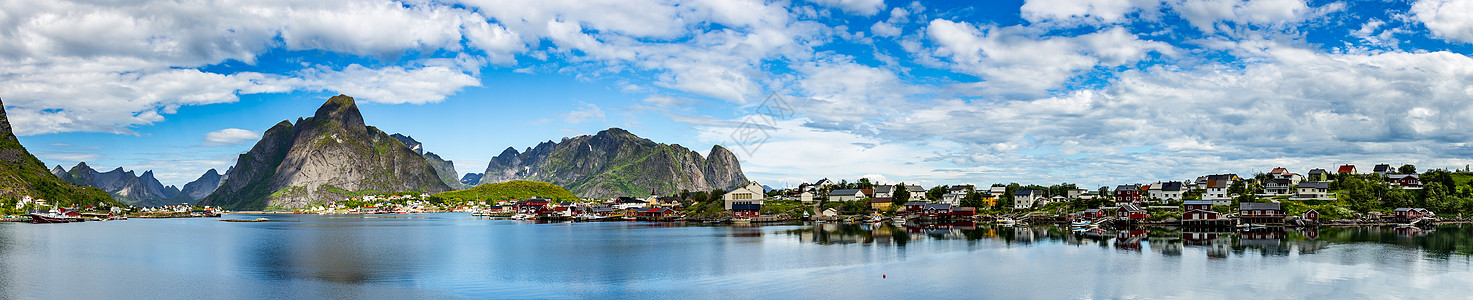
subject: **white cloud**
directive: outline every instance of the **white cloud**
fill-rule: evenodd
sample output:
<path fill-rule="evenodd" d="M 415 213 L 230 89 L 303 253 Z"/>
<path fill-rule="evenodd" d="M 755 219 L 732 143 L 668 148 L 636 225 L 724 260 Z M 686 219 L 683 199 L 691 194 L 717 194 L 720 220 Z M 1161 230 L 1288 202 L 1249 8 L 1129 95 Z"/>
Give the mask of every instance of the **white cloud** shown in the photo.
<path fill-rule="evenodd" d="M 438 102 L 467 86 L 480 86 L 480 80 L 450 66 L 425 66 L 413 69 L 397 66 L 392 66 L 379 69 L 371 69 L 354 63 L 341 70 L 332 70 L 321 66 L 300 71 L 297 75 L 304 80 L 303 88 L 322 90 L 328 90 L 353 96 L 366 101 L 395 104 L 409 103 L 418 104 Z"/>
<path fill-rule="evenodd" d="M 565 122 L 569 124 L 578 124 L 586 122 L 606 122 L 605 114 L 599 106 L 591 103 L 583 103 L 582 107 L 563 115 Z"/>
<path fill-rule="evenodd" d="M 937 44 L 928 54 L 951 63 L 947 67 L 958 72 L 975 75 L 984 78 L 979 85 L 1001 94 L 1039 95 L 1048 90 L 1056 88 L 1082 72 L 1100 66 L 1120 66 L 1144 59 L 1149 52 L 1172 53 L 1174 48 L 1166 43 L 1142 40 L 1120 27 L 1105 29 L 1098 32 L 1072 37 L 1040 37 L 1034 29 L 1020 26 L 1000 27 L 988 25 L 975 26 L 969 23 L 937 19 L 930 23 L 926 36 Z"/>
<path fill-rule="evenodd" d="M 261 136 L 261 134 L 253 131 L 235 128 L 229 128 L 210 132 L 206 134 L 202 145 L 210 147 L 232 145 L 237 145 L 258 140 Z"/>
<path fill-rule="evenodd" d="M 1435 35 L 1444 39 L 1466 43 L 1473 43 L 1473 1 L 1467 0 L 1420 0 L 1412 5 L 1411 12 L 1415 19 L 1423 23 Z"/>
<path fill-rule="evenodd" d="M 1303 0 L 1178 0 L 1168 2 L 1174 10 L 1196 28 L 1206 33 L 1215 33 L 1220 29 L 1216 26 L 1224 21 L 1229 21 L 1242 24 L 1269 25 L 1298 22 L 1312 10 Z"/>
<path fill-rule="evenodd" d="M 885 5 L 883 0 L 811 0 L 809 1 L 827 6 L 840 8 L 846 12 L 864 16 L 871 16 L 883 10 Z"/>
<path fill-rule="evenodd" d="M 1127 15 L 1144 10 L 1153 10 L 1160 5 L 1161 0 L 1027 0 L 1021 8 L 1022 17 L 1032 22 L 1038 22 L 1064 20 L 1086 20 L 1094 22 L 1111 23 L 1119 22 L 1127 19 Z"/>

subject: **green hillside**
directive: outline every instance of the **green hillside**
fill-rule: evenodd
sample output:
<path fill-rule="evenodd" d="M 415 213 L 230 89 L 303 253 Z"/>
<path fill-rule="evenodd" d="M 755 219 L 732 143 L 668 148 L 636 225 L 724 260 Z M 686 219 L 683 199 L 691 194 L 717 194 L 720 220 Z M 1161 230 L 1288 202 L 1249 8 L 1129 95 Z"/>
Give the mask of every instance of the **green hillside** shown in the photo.
<path fill-rule="evenodd" d="M 485 201 L 491 203 L 498 201 L 527 199 L 536 197 L 553 199 L 559 201 L 581 201 L 580 199 L 564 188 L 549 183 L 521 180 L 516 180 L 507 182 L 483 184 L 469 189 L 439 193 L 431 196 L 447 203 L 457 204 L 467 202 Z"/>

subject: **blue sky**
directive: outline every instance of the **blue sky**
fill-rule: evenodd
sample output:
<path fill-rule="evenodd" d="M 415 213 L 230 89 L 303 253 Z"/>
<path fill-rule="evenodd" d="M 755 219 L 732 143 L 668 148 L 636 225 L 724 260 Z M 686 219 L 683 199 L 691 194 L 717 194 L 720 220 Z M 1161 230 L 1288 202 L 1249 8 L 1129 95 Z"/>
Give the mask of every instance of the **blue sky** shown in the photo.
<path fill-rule="evenodd" d="M 1089 186 L 1187 179 L 1216 172 L 1254 173 L 1282 166 L 1298 172 L 1344 164 L 1415 164 L 1422 168 L 1459 168 L 1472 163 L 1473 97 L 1473 0 L 1359 1 L 1237 0 L 1064 0 L 921 2 L 862 0 L 769 1 L 531 1 L 509 0 L 421 1 L 221 1 L 185 4 L 163 1 L 117 3 L 0 1 L 0 96 L 22 142 L 49 165 L 154 170 L 165 184 L 182 185 L 211 168 L 226 169 L 273 123 L 309 116 L 330 95 L 355 96 L 370 125 L 415 137 L 464 172 L 481 172 L 489 158 L 504 149 L 619 127 L 659 142 L 678 143 L 703 153 L 716 143 L 734 149 L 749 177 L 774 187 L 828 178 L 872 178 L 926 184 L 1077 183 Z"/>

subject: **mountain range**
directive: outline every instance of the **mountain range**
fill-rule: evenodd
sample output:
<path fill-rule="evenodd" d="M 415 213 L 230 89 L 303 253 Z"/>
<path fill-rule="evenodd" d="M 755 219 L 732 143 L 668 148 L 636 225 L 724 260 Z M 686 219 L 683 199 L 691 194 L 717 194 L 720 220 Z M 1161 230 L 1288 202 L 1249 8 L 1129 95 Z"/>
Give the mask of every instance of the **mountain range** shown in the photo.
<path fill-rule="evenodd" d="M 266 131 L 260 140 L 247 153 L 240 155 L 234 168 L 225 175 L 229 178 L 212 194 L 201 201 L 201 205 L 215 205 L 235 210 L 284 209 L 300 208 L 370 193 L 416 192 L 433 193 L 451 190 L 427 159 L 403 142 L 374 127 L 366 125 L 354 99 L 345 95 L 330 97 L 310 118 L 281 122 Z"/>
<path fill-rule="evenodd" d="M 120 204 L 104 191 L 96 188 L 75 185 L 57 177 L 45 167 L 44 163 L 27 151 L 14 134 L 3 107 L 3 102 L 0 102 L 0 199 L 11 200 L 18 200 L 28 197 L 44 199 L 53 206 L 115 206 Z"/>
<path fill-rule="evenodd" d="M 748 182 L 735 155 L 720 145 L 713 146 L 706 156 L 676 144 L 664 144 L 645 139 L 619 128 L 611 128 L 592 135 L 565 138 L 559 142 L 547 141 L 520 152 L 509 147 L 491 159 L 480 183 L 496 183 L 517 180 L 528 180 L 552 183 L 564 187 L 581 197 L 594 199 L 619 196 L 672 195 L 684 190 L 701 191 L 716 189 L 727 189 L 744 185 Z"/>
<path fill-rule="evenodd" d="M 389 136 L 403 143 L 412 150 L 421 155 L 436 171 L 442 182 L 453 189 L 463 189 L 468 187 L 456 179 L 457 172 L 454 167 L 453 161 L 444 160 L 444 159 L 432 152 L 425 152 L 423 149 L 423 144 L 409 136 L 396 133 Z"/>

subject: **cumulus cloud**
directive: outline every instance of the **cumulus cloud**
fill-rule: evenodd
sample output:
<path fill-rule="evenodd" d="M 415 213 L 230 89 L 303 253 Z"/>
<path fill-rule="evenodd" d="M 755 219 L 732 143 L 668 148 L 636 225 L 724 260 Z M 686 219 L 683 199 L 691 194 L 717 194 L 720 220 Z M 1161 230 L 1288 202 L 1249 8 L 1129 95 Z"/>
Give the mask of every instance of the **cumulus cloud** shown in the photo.
<path fill-rule="evenodd" d="M 1465 0 L 1420 0 L 1412 5 L 1411 12 L 1414 18 L 1421 22 L 1437 36 L 1447 40 L 1465 43 L 1473 43 L 1473 13 L 1473 1 Z"/>
<path fill-rule="evenodd" d="M 870 16 L 882 11 L 885 7 L 884 0 L 809 0 L 823 5 L 839 8 L 847 12 L 859 15 Z"/>
<path fill-rule="evenodd" d="M 261 134 L 253 131 L 235 128 L 229 128 L 206 133 L 202 145 L 210 147 L 233 145 L 237 145 L 258 140 L 261 136 Z"/>
<path fill-rule="evenodd" d="M 1140 39 L 1123 28 L 1116 27 L 1078 36 L 1041 37 L 1035 29 L 1021 26 L 998 27 L 990 25 L 973 25 L 968 23 L 937 19 L 930 23 L 926 36 L 937 45 L 927 54 L 945 61 L 952 70 L 981 77 L 985 80 L 979 85 L 1000 94 L 1038 95 L 1060 86 L 1083 71 L 1095 68 L 1120 66 L 1142 60 L 1151 52 L 1170 53 L 1174 51 L 1172 46 L 1165 43 Z"/>
<path fill-rule="evenodd" d="M 599 106 L 591 103 L 582 103 L 583 105 L 579 108 L 563 115 L 563 119 L 569 124 L 578 124 L 586 122 L 606 122 L 605 114 Z"/>
<path fill-rule="evenodd" d="M 1028 0 L 1021 8 L 1021 16 L 1031 22 L 1039 22 L 1061 20 L 1076 20 L 1105 23 L 1115 23 L 1126 19 L 1129 14 L 1145 10 L 1153 10 L 1161 4 L 1161 0 Z"/>

